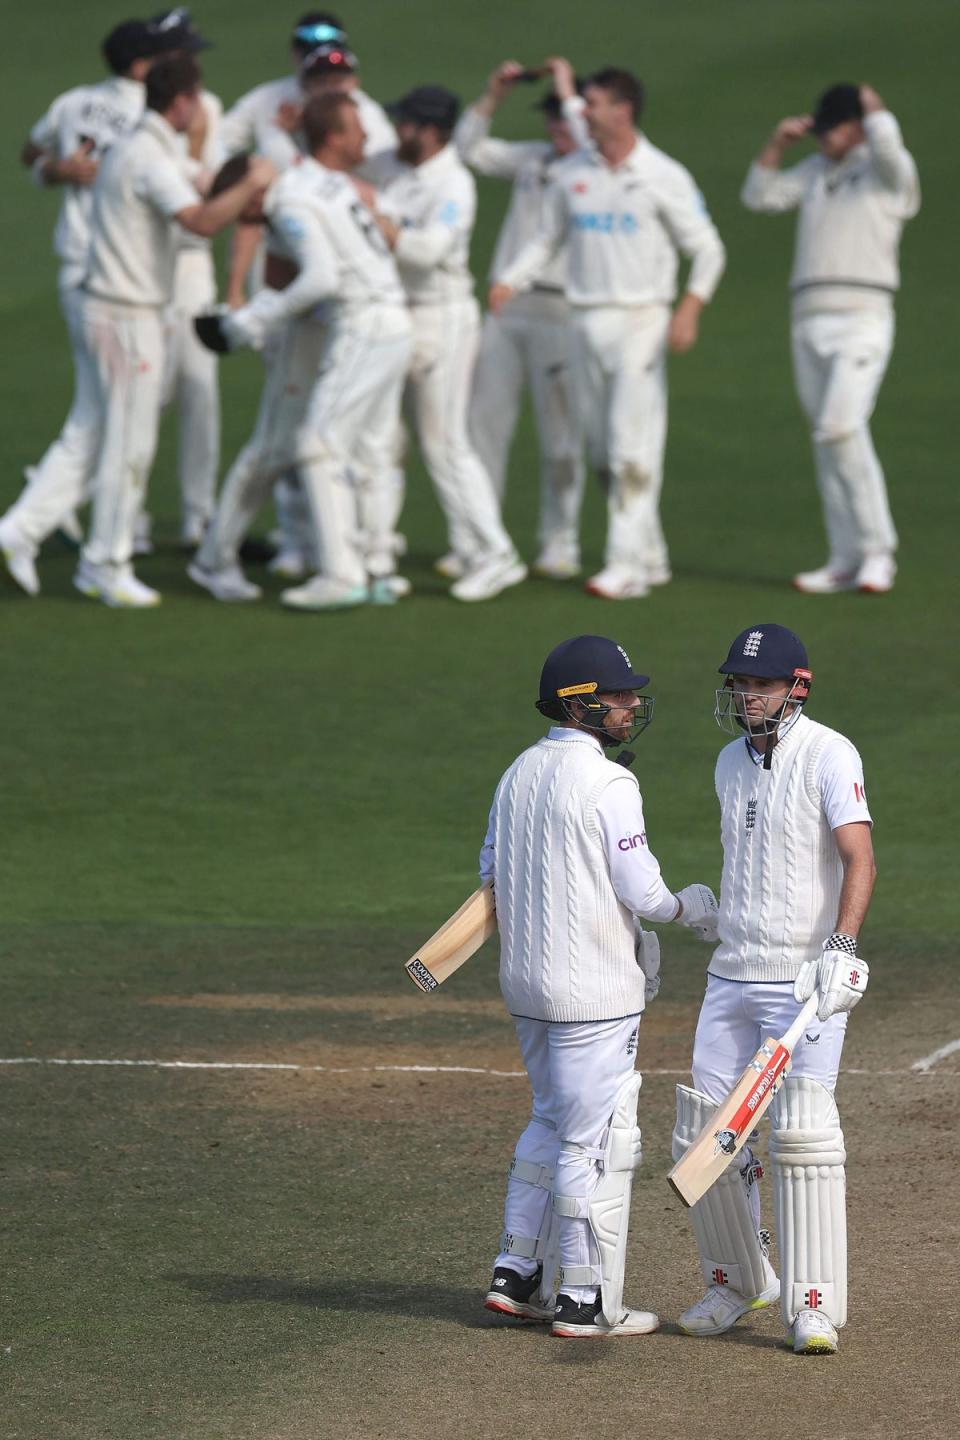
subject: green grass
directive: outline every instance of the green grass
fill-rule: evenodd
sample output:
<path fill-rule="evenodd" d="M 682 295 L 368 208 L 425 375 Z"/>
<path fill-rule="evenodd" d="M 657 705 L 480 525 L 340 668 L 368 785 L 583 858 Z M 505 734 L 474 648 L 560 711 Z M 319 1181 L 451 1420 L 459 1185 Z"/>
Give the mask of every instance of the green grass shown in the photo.
<path fill-rule="evenodd" d="M 877 1058 L 907 1030 L 921 1053 L 959 1034 L 954 963 L 953 811 L 957 305 L 954 244 L 959 222 L 950 135 L 958 29 L 955 6 L 692 0 L 595 7 L 588 17 L 570 1 L 409 3 L 346 8 L 367 89 L 384 100 L 419 81 L 441 79 L 471 97 L 502 56 L 568 51 L 582 71 L 611 58 L 634 64 L 648 80 L 650 137 L 692 168 L 728 245 L 729 267 L 695 353 L 671 363 L 671 424 L 663 514 L 677 580 L 642 603 L 604 606 L 573 588 L 533 582 L 483 607 L 456 606 L 429 568 L 444 529 L 419 461 L 412 464 L 405 524 L 416 596 L 396 608 L 320 618 L 284 614 L 276 603 L 227 610 L 196 592 L 173 548 L 177 522 L 169 421 L 152 487 L 161 551 L 139 569 L 165 593 L 157 613 L 123 615 L 83 601 L 71 588 L 72 557 L 52 542 L 42 561 L 43 598 L 31 602 L 1 581 L 3 844 L 0 848 L 0 1054 L 366 1061 L 379 1055 L 471 1064 L 509 1045 L 506 1024 L 481 1008 L 497 992 L 491 965 L 468 967 L 455 982 L 465 1013 L 389 1007 L 412 997 L 398 970 L 408 953 L 471 889 L 490 796 L 501 770 L 539 731 L 533 704 L 542 656 L 562 637 L 590 629 L 613 633 L 654 681 L 656 722 L 639 743 L 637 764 L 652 845 L 672 886 L 720 878 L 712 711 L 716 666 L 743 625 L 777 619 L 805 637 L 816 675 L 812 714 L 853 737 L 864 757 L 881 876 L 863 947 L 873 966 L 873 994 L 852 1028 Z M 12 1437 L 253 1437 L 417 1435 L 416 1406 L 438 1404 L 433 1433 L 475 1435 L 503 1408 L 485 1377 L 504 1362 L 489 1332 L 469 1329 L 500 1202 L 501 1171 L 523 1102 L 515 1081 L 469 1092 L 459 1080 L 348 1080 L 341 1095 L 299 1076 L 280 1087 L 216 1076 L 23 1069 L 6 1073 L 4 1219 L 6 1230 L 0 1377 L 11 1385 L 4 1432 Z M 785 293 L 792 224 L 746 214 L 736 198 L 748 160 L 779 115 L 808 107 L 821 86 L 844 77 L 869 79 L 894 106 L 920 167 L 925 207 L 905 234 L 898 342 L 874 425 L 902 538 L 900 580 L 888 598 L 817 600 L 793 594 L 785 580 L 823 555 L 808 442 L 789 379 Z M 34 7 L 9 25 L 3 124 L 3 459 L 0 508 L 58 429 L 71 379 L 47 247 L 56 198 L 34 190 L 14 159 L 19 140 L 55 93 L 98 72 L 96 42 L 117 13 L 99 0 L 80 7 Z M 285 67 L 286 11 L 211 0 L 195 12 L 218 46 L 204 58 L 210 84 L 228 100 Z M 526 555 L 533 556 L 537 455 L 527 415 L 513 453 L 507 521 Z M 259 386 L 258 361 L 240 356 L 223 365 L 226 459 L 250 430 Z M 701 1393 L 754 1404 L 771 1362 L 738 1344 L 732 1375 L 698 1351 Z M 661 1190 L 670 1106 L 652 1085 L 651 1163 L 641 1187 L 654 1235 L 681 1231 Z M 703 951 L 670 934 L 663 999 L 691 1003 L 701 982 Z M 473 267 L 482 276 L 507 195 L 484 183 Z M 443 1393 L 413 1329 L 469 1379 Z M 600 560 L 603 508 L 591 490 L 584 519 L 588 560 Z M 529 135 L 534 118 L 518 98 L 497 119 L 502 134 Z M 938 1383 L 929 1359 L 909 1392 L 918 1416 Z M 897 1113 L 857 1101 L 866 1126 L 897 1125 Z M 233 1010 L 217 998 L 263 995 L 291 1001 Z M 657 1421 L 685 1434 L 653 1377 Z M 600 1406 L 607 1360 L 580 1376 Z M 572 1360 L 541 1362 L 564 1385 Z"/>

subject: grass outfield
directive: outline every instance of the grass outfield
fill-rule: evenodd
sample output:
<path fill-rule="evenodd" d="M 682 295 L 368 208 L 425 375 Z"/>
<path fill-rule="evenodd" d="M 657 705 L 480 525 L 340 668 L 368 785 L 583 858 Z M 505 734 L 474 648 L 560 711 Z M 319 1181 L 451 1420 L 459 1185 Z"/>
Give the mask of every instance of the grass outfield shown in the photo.
<path fill-rule="evenodd" d="M 582 70 L 616 57 L 648 78 L 650 137 L 693 169 L 729 248 L 729 268 L 694 353 L 673 362 L 664 518 L 677 580 L 641 603 L 603 606 L 572 587 L 533 581 L 483 607 L 456 606 L 429 567 L 444 542 L 439 512 L 416 462 L 405 520 L 415 597 L 394 608 L 324 618 L 214 605 L 187 581 L 179 554 L 169 425 L 152 486 L 161 549 L 138 570 L 165 593 L 158 612 L 125 615 L 83 601 L 71 588 L 72 556 L 52 542 L 42 561 L 43 598 L 30 602 L 0 576 L 4 846 L 0 850 L 0 1058 L 127 1059 L 303 1067 L 253 1070 L 0 1066 L 4 1086 L 0 1397 L 3 1440 L 299 1440 L 314 1437 L 496 1436 L 549 1423 L 558 1437 L 669 1432 L 683 1440 L 755 1413 L 775 1390 L 831 1437 L 955 1436 L 956 1285 L 944 1277 L 958 1238 L 955 1053 L 921 1076 L 910 1065 L 960 1036 L 955 964 L 952 747 L 956 667 L 948 640 L 955 566 L 956 192 L 950 134 L 958 30 L 954 5 L 678 3 L 596 7 L 589 20 L 570 2 L 408 4 L 345 9 L 368 90 L 385 99 L 422 80 L 441 79 L 471 97 L 499 58 L 565 50 Z M 762 1316 L 724 1340 L 694 1344 L 669 1327 L 698 1284 L 684 1219 L 665 1187 L 673 1085 L 687 1063 L 705 955 L 687 936 L 664 931 L 664 991 L 643 1027 L 645 1166 L 638 1174 L 627 1295 L 662 1312 L 665 1332 L 636 1347 L 567 1347 L 487 1321 L 477 1304 L 499 1225 L 503 1173 L 525 1106 L 512 1032 L 497 996 L 493 946 L 432 998 L 419 997 L 399 972 L 408 953 L 471 889 L 490 796 L 501 770 L 539 731 L 532 703 L 542 655 L 568 633 L 610 630 L 653 677 L 657 719 L 636 748 L 651 840 L 671 885 L 719 880 L 712 709 L 715 670 L 736 630 L 775 618 L 804 635 L 816 674 L 812 715 L 852 735 L 864 757 L 881 876 L 863 947 L 872 966 L 871 995 L 853 1021 L 840 1100 L 850 1152 L 852 1315 L 838 1363 L 809 1367 L 776 1350 L 777 1319 Z M 745 165 L 774 121 L 844 76 L 870 80 L 895 108 L 920 167 L 925 207 L 906 232 L 898 342 L 874 426 L 903 540 L 899 583 L 890 597 L 801 598 L 784 581 L 823 556 L 810 459 L 789 376 L 785 295 L 792 223 L 748 215 L 736 200 Z M 100 1 L 20 13 L 8 37 L 3 123 L 3 456 L 0 509 L 56 431 L 69 401 L 70 373 L 47 250 L 56 197 L 35 192 L 14 161 L 20 138 L 54 94 L 97 73 L 96 42 L 118 13 Z M 205 61 L 210 84 L 227 100 L 284 69 L 286 12 L 225 0 L 196 6 L 196 19 L 219 43 Z M 532 558 L 537 458 L 527 417 L 514 450 L 507 522 Z M 243 355 L 223 365 L 226 458 L 234 454 L 253 421 L 259 362 Z M 506 192 L 485 184 L 473 266 L 482 274 Z M 603 515 L 593 492 L 586 513 L 587 562 L 599 562 Z M 525 96 L 502 111 L 502 134 L 532 134 Z"/>

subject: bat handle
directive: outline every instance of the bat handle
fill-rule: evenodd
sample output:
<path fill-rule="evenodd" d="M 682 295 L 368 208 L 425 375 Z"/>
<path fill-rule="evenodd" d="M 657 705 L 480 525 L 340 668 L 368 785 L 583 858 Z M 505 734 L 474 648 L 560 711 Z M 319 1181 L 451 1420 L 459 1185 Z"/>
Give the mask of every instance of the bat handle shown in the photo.
<path fill-rule="evenodd" d="M 804 1004 L 799 1014 L 784 1036 L 782 1043 L 792 1054 L 805 1028 L 816 1016 L 820 1000 L 819 994 L 816 990 Z"/>

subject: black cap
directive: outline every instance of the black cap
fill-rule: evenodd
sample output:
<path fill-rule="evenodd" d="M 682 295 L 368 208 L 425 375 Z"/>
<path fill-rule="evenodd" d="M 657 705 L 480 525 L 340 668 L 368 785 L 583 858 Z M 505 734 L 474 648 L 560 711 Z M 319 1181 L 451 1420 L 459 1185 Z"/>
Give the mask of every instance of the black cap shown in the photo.
<path fill-rule="evenodd" d="M 319 46 L 307 53 L 300 64 L 300 73 L 303 78 L 332 73 L 343 73 L 352 74 L 357 70 L 358 64 L 356 56 L 341 43 L 331 43 Z"/>
<path fill-rule="evenodd" d="M 813 133 L 818 134 L 825 134 L 836 126 L 849 121 L 862 119 L 864 114 L 859 86 L 849 83 L 841 83 L 830 87 L 819 97 L 813 117 Z"/>
<path fill-rule="evenodd" d="M 386 106 L 387 113 L 394 119 L 424 125 L 434 125 L 445 131 L 452 130 L 459 114 L 460 102 L 457 96 L 443 86 L 425 85 L 413 89 L 398 100 Z"/>
<path fill-rule="evenodd" d="M 130 20 L 117 25 L 105 38 L 101 47 L 104 58 L 112 71 L 117 74 L 124 74 L 137 59 L 150 58 L 162 53 L 163 47 L 153 26 L 144 21 Z"/>
<path fill-rule="evenodd" d="M 211 47 L 212 43 L 198 31 L 187 8 L 182 6 L 154 15 L 149 22 L 150 28 L 156 33 L 162 53 L 178 52 L 197 53 Z"/>
<path fill-rule="evenodd" d="M 612 639 L 593 635 L 582 635 L 562 642 L 550 652 L 542 669 L 539 694 L 540 702 L 547 702 L 577 694 L 614 692 L 644 688 L 650 677 L 635 672 L 627 652 Z"/>
<path fill-rule="evenodd" d="M 811 679 L 806 649 L 796 634 L 783 626 L 773 623 L 760 623 L 741 632 L 733 642 L 725 660 L 718 669 L 722 675 L 742 674 L 767 679 L 796 678 Z"/>

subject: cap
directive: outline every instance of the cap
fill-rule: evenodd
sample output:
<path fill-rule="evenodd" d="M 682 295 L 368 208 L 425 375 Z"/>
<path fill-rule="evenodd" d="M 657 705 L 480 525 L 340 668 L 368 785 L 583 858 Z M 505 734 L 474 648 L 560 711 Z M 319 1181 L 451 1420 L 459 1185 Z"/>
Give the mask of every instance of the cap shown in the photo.
<path fill-rule="evenodd" d="M 634 672 L 630 659 L 623 647 L 612 639 L 593 635 L 582 635 L 562 642 L 551 651 L 544 664 L 540 680 L 539 698 L 541 703 L 580 694 L 613 692 L 643 688 L 650 681 L 648 676 Z"/>
<path fill-rule="evenodd" d="M 161 53 L 178 52 L 196 53 L 211 47 L 212 43 L 197 30 L 187 7 L 177 7 L 153 16 L 148 23 L 158 38 Z"/>
<path fill-rule="evenodd" d="M 432 124 L 443 130 L 452 130 L 460 110 L 460 102 L 457 96 L 443 86 L 425 85 L 413 89 L 398 100 L 386 106 L 387 113 L 395 120 L 404 120 L 423 125 Z"/>
<path fill-rule="evenodd" d="M 532 109 L 542 112 L 550 118 L 562 118 L 564 101 L 551 89 L 532 104 Z M 579 75 L 575 80 L 575 93 L 581 96 L 585 82 Z"/>
<path fill-rule="evenodd" d="M 301 62 L 300 69 L 301 76 L 306 77 L 338 72 L 351 74 L 356 71 L 358 64 L 356 56 L 341 43 L 332 43 L 319 46 L 307 53 Z"/>
<path fill-rule="evenodd" d="M 138 59 L 153 57 L 161 53 L 164 48 L 154 27 L 146 22 L 131 19 L 118 25 L 105 37 L 101 47 L 103 55 L 110 69 L 117 74 L 123 74 Z"/>
<path fill-rule="evenodd" d="M 848 121 L 862 119 L 864 115 L 859 86 L 849 83 L 841 83 L 830 87 L 819 97 L 813 117 L 813 130 L 815 134 L 824 134 L 838 125 Z"/>
<path fill-rule="evenodd" d="M 733 642 L 725 660 L 718 669 L 722 675 L 742 674 L 768 679 L 797 678 L 798 672 L 803 672 L 799 678 L 811 679 L 806 649 L 796 634 L 783 626 L 772 623 L 760 623 L 741 632 Z"/>

